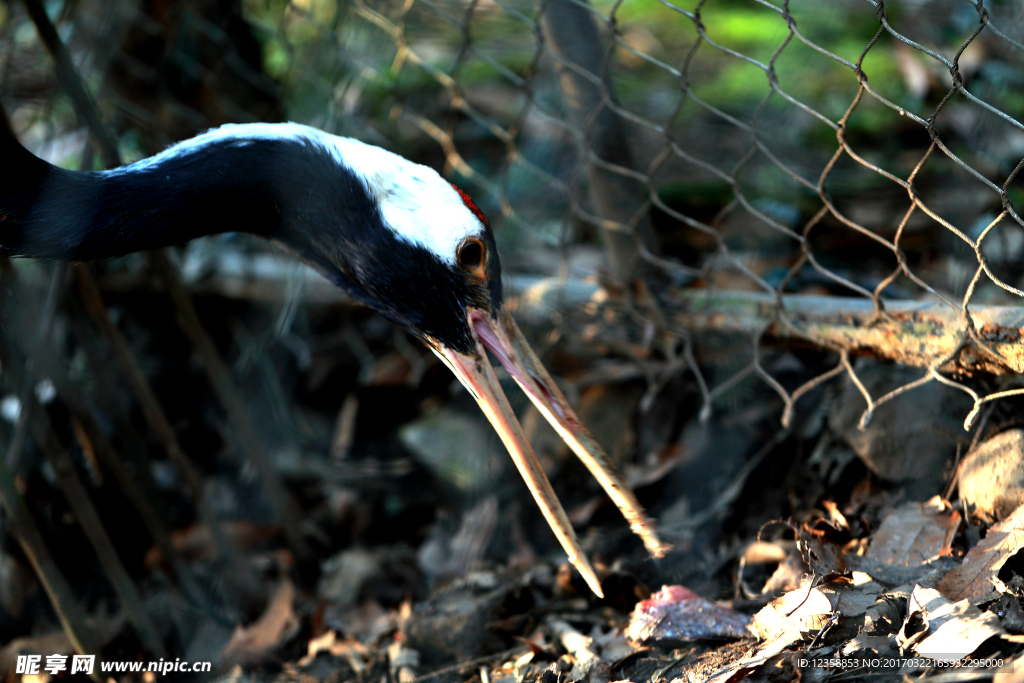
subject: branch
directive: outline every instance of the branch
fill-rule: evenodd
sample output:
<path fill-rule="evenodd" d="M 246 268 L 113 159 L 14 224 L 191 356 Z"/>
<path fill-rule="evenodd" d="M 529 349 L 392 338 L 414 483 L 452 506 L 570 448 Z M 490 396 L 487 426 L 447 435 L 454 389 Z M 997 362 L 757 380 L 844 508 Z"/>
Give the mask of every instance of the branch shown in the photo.
<path fill-rule="evenodd" d="M 750 336 L 762 333 L 765 340 L 796 341 L 919 367 L 936 367 L 938 371 L 966 375 L 989 374 L 1000 375 L 1024 373 L 1024 346 L 1020 343 L 1024 326 L 1024 308 L 989 306 L 971 307 L 968 317 L 940 302 L 886 301 L 884 312 L 878 316 L 872 300 L 831 296 L 783 295 L 781 309 L 774 294 L 700 289 L 678 289 L 667 293 L 662 302 L 668 328 L 688 332 L 705 331 Z M 622 347 L 630 346 L 629 313 L 607 297 L 599 285 L 581 280 L 568 280 L 563 288 L 556 278 L 514 277 L 509 278 L 517 317 L 525 324 L 536 324 L 550 317 L 553 310 L 573 317 L 573 328 L 597 342 Z M 973 321 L 974 335 L 967 320 Z"/>

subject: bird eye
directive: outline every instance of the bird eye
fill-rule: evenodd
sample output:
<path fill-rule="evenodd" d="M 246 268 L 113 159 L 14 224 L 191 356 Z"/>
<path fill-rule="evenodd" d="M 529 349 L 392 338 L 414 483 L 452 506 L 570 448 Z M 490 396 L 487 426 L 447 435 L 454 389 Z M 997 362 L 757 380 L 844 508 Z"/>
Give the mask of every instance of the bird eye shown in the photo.
<path fill-rule="evenodd" d="M 477 270 L 481 268 L 484 260 L 485 248 L 482 242 L 475 239 L 470 239 L 461 246 L 458 257 L 461 267 L 473 270 Z"/>

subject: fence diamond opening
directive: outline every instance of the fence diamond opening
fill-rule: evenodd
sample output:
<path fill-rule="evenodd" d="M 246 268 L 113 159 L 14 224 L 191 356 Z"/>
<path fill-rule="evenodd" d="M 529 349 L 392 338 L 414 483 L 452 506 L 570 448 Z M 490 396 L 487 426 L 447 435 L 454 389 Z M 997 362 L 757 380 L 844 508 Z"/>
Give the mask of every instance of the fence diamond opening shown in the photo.
<path fill-rule="evenodd" d="M 92 89 L 125 157 L 137 158 L 224 121 L 290 119 L 373 142 L 435 167 L 474 195 L 496 228 L 513 285 L 555 306 L 556 334 L 595 343 L 639 364 L 653 391 L 679 372 L 692 373 L 708 410 L 718 398 L 756 376 L 780 395 L 789 418 L 795 400 L 821 383 L 846 376 L 861 389 L 870 412 L 906 391 L 937 381 L 965 392 L 976 402 L 967 424 L 988 401 L 1014 393 L 1024 362 L 1020 338 L 1024 225 L 1018 212 L 1024 197 L 1024 8 L 1018 2 L 937 0 L 872 1 L 656 0 L 412 0 L 394 1 L 269 0 L 109 3 L 88 0 L 49 7 L 75 64 Z M 20 135 L 49 159 L 95 166 L 82 129 L 20 4 L 0 5 L 0 91 Z M 854 355 L 871 355 L 921 367 L 920 379 L 882 396 L 873 395 L 857 378 Z M 831 359 L 810 381 L 789 382 L 773 363 L 781 339 L 827 351 Z M 724 334 L 738 357 L 711 370 Z"/>

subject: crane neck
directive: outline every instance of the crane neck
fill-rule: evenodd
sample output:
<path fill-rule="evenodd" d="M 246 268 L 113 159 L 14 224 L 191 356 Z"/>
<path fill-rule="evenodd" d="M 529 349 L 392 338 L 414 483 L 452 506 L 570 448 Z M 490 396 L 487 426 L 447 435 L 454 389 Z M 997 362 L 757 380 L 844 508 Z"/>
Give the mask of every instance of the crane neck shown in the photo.
<path fill-rule="evenodd" d="M 318 165 L 309 163 L 309 150 L 301 141 L 286 139 L 216 139 L 203 144 L 183 145 L 136 164 L 102 172 L 79 172 L 62 169 L 35 157 L 8 134 L 0 133 L 0 254 L 72 261 L 93 260 L 182 243 L 198 237 L 236 230 L 281 240 L 283 224 L 304 218 L 288 208 L 312 197 Z M 316 202 L 305 201 L 315 213 Z"/>

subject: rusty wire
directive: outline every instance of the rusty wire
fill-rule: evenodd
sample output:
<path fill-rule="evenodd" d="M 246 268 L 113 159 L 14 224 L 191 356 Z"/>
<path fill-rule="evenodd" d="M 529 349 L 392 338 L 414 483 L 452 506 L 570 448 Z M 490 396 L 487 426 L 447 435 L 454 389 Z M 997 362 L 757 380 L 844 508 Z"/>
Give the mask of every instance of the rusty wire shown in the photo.
<path fill-rule="evenodd" d="M 585 3 L 570 0 L 586 10 L 606 30 L 611 40 L 604 69 L 610 69 L 621 49 L 679 80 L 680 102 L 664 122 L 654 121 L 626 107 L 605 87 L 603 104 L 631 123 L 663 138 L 665 150 L 641 171 L 608 164 L 595 157 L 586 144 L 586 126 L 581 130 L 559 121 L 580 147 L 577 162 L 561 187 L 567 188 L 570 216 L 579 221 L 607 228 L 609 218 L 595 215 L 585 195 L 583 168 L 596 163 L 609 172 L 643 181 L 649 193 L 647 208 L 655 206 L 681 223 L 704 233 L 716 241 L 718 260 L 746 277 L 745 286 L 775 296 L 774 324 L 790 324 L 786 303 L 787 286 L 805 265 L 853 295 L 871 300 L 878 315 L 864 319 L 864 325 L 878 324 L 888 316 L 883 298 L 894 281 L 902 276 L 918 286 L 920 296 L 940 301 L 964 320 L 962 336 L 955 352 L 936 356 L 925 363 L 921 379 L 876 398 L 863 388 L 845 350 L 820 337 L 809 340 L 842 353 L 841 365 L 788 391 L 761 362 L 759 348 L 764 329 L 752 333 L 752 361 L 711 388 L 699 381 L 706 405 L 753 373 L 780 395 L 790 415 L 795 397 L 838 374 L 839 367 L 861 390 L 868 405 L 862 423 L 882 404 L 912 389 L 936 381 L 968 393 L 976 403 L 966 425 L 984 402 L 1015 392 L 999 392 L 984 396 L 940 369 L 967 345 L 973 345 L 980 354 L 994 356 L 973 320 L 969 306 L 980 278 L 984 276 L 1010 295 L 1021 296 L 1022 290 L 993 273 L 981 243 L 1006 220 L 1024 227 L 1008 191 L 1024 163 L 1022 158 L 1005 174 L 992 180 L 947 146 L 939 127 L 953 103 L 974 105 L 1018 130 L 1024 130 L 1018 118 L 969 91 L 960 68 L 960 59 L 971 45 L 991 35 L 1021 61 L 1021 43 L 1000 30 L 983 2 L 968 3 L 978 18 L 950 56 L 912 39 L 892 26 L 883 2 L 870 2 L 874 14 L 863 19 L 878 28 L 854 61 L 846 59 L 804 36 L 788 2 L 780 6 L 761 0 L 755 2 L 777 14 L 788 30 L 769 60 L 762 61 L 713 39 L 714 21 L 702 19 L 702 11 L 716 3 L 699 1 L 691 9 L 663 0 L 659 3 L 680 18 L 678 33 L 685 37 L 687 21 L 696 37 L 678 67 L 638 50 L 625 39 L 624 25 L 617 14 L 630 2 L 616 2 L 606 14 Z M 950 72 L 950 87 L 932 111 L 920 114 L 891 100 L 869 81 L 864 62 L 887 34 Z M 974 275 L 960 300 L 930 283 L 910 266 L 900 241 L 915 212 L 923 213 L 969 247 L 978 261 Z M 974 238 L 923 199 L 914 182 L 936 154 L 944 155 L 994 194 L 1002 211 Z M 847 70 L 857 89 L 841 117 L 834 119 L 785 91 L 776 73 L 775 63 L 795 39 Z M 851 118 L 863 107 L 869 97 L 922 128 L 931 141 L 907 174 L 888 170 L 852 145 L 848 133 Z M 891 238 L 843 213 L 826 188 L 841 161 L 850 160 L 899 186 L 908 196 L 908 206 L 897 217 L 899 225 Z M 761 124 L 760 118 L 777 97 L 833 130 L 838 144 L 815 177 L 793 168 L 773 152 L 770 137 L 778 132 Z M 695 67 L 705 49 L 712 49 L 763 71 L 770 91 L 744 119 L 702 99 L 694 89 Z M 723 238 L 719 226 L 732 211 L 745 211 L 749 218 L 791 240 L 801 253 L 778 284 L 773 284 L 744 264 Z M 822 230 L 823 218 L 835 219 L 829 229 L 848 229 L 892 252 L 893 271 L 870 288 L 856 282 L 850 276 L 824 265 L 811 246 L 812 232 Z M 669 160 L 679 160 L 705 171 L 731 189 L 733 198 L 711 222 L 702 222 L 668 206 L 660 197 L 659 168 Z M 786 225 L 759 208 L 745 190 L 742 176 L 755 158 L 772 164 L 792 182 L 817 195 L 822 205 L 801 227 Z M 686 102 L 694 104 L 748 144 L 731 169 L 689 150 L 673 133 L 674 120 Z M 412 3 L 404 5 L 397 21 L 389 21 L 383 12 L 358 2 L 356 11 L 395 38 L 402 63 L 425 65 L 410 45 L 404 30 Z M 450 93 L 452 107 L 479 121 L 506 143 L 512 133 L 497 126 L 458 94 L 458 81 L 432 67 L 422 67 Z M 707 276 L 716 266 L 710 258 L 701 268 L 667 262 L 638 242 L 638 254 L 656 266 L 678 269 L 682 274 Z M 587 72 L 555 55 L 537 38 L 544 56 L 604 87 L 606 75 Z M 430 133 L 443 145 L 454 168 L 466 167 L 460 156 L 451 161 L 458 147 L 452 136 L 439 136 L 438 126 L 429 126 Z M 469 3 L 461 33 L 467 41 L 460 47 L 460 56 L 474 49 L 469 43 L 469 27 L 484 20 L 471 14 L 475 3 Z M 542 21 L 542 10 L 526 20 L 529 9 L 497 5 L 523 21 Z M 530 100 L 529 107 L 549 121 L 558 118 Z M 633 233 L 638 222 L 612 224 L 613 229 Z M 694 361 L 685 365 L 698 378 L 702 371 Z M 1014 298 L 996 298 L 999 302 L 1014 303 Z M 954 3 L 927 3 L 945 8 Z M 412 118 L 420 126 L 421 117 L 413 113 Z M 423 0 L 416 4 L 437 7 Z"/>
<path fill-rule="evenodd" d="M 748 332 L 750 359 L 724 376 L 710 376 L 702 365 L 700 331 L 673 326 L 672 317 L 628 287 L 618 291 L 626 314 L 658 328 L 636 346 L 638 356 L 655 349 L 669 360 L 647 379 L 658 388 L 674 373 L 692 372 L 706 415 L 715 401 L 750 377 L 757 377 L 781 398 L 787 418 L 800 395 L 844 375 L 861 389 L 870 412 L 909 390 L 937 381 L 969 394 L 975 402 L 968 424 L 983 404 L 1019 391 L 1004 381 L 981 389 L 963 378 L 965 348 L 994 368 L 1005 360 L 991 345 L 1014 330 L 978 326 L 974 312 L 991 304 L 1018 306 L 1024 287 L 1013 267 L 1024 263 L 1008 244 L 1022 240 L 1020 172 L 1024 165 L 1024 103 L 1011 91 L 1024 92 L 1024 17 L 1016 3 L 957 0 L 849 0 L 833 3 L 841 27 L 810 17 L 826 10 L 813 1 L 619 0 L 353 0 L 346 2 L 247 0 L 244 17 L 279 63 L 269 79 L 244 61 L 216 26 L 183 1 L 173 8 L 222 50 L 214 66 L 167 44 L 164 57 L 216 93 L 218 108 L 172 99 L 160 114 L 115 87 L 114 68 L 134 69 L 144 82 L 160 71 L 124 53 L 128 30 L 159 31 L 141 8 L 115 11 L 98 2 L 71 5 L 59 16 L 78 68 L 90 76 L 118 133 L 161 126 L 169 118 L 197 131 L 230 119 L 253 120 L 261 115 L 225 85 L 229 72 L 262 94 L 286 87 L 284 116 L 444 164 L 446 174 L 478 197 L 506 245 L 534 238 L 557 243 L 564 257 L 557 278 L 579 277 L 570 255 L 602 230 L 632 236 L 638 260 L 676 287 L 699 286 L 713 292 L 757 292 L 767 297 L 763 325 Z M 958 344 L 921 362 L 921 378 L 883 396 L 871 396 L 859 381 L 850 353 L 858 347 L 815 334 L 790 311 L 792 297 L 825 290 L 841 313 L 848 298 L 871 302 L 873 314 L 856 318 L 864 328 L 908 322 L 891 311 L 896 300 L 938 303 L 957 321 Z M 583 11 L 600 31 L 602 72 L 589 71 L 551 47 L 544 14 L 557 1 Z M 28 100 L 47 90 L 48 78 L 32 73 L 31 50 L 13 38 L 23 21 L 13 5 L 0 29 L 0 95 Z M 764 360 L 768 338 L 785 330 L 836 355 L 817 376 L 788 387 Z M 618 116 L 634 148 L 634 167 L 599 157 L 592 144 L 602 107 Z M 626 213 L 611 217 L 595 209 L 593 168 L 643 189 Z M 570 73 L 601 91 L 601 105 L 574 124 L 559 74 Z M 661 252 L 640 232 L 653 215 L 698 247 L 692 259 Z M 42 96 L 36 109 L 55 139 L 77 126 L 55 97 Z M 699 183 L 718 198 L 702 210 L 669 198 L 666 187 Z M 710 88 L 728 68 L 744 75 L 746 87 L 763 91 L 760 100 L 739 92 L 736 102 Z M 777 37 L 771 50 L 725 24 L 728 12 L 740 9 L 759 32 Z M 875 255 L 863 272 L 838 258 L 828 245 L 855 245 Z M 799 79 L 834 70 L 823 92 L 803 90 Z M 885 158 L 888 135 L 906 138 L 895 158 Z M 918 235 L 942 234 L 942 244 L 922 246 Z M 656 29 L 636 18 L 641 11 L 657 17 Z M 962 190 L 965 200 L 952 208 L 949 197 Z"/>

